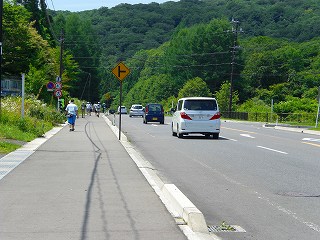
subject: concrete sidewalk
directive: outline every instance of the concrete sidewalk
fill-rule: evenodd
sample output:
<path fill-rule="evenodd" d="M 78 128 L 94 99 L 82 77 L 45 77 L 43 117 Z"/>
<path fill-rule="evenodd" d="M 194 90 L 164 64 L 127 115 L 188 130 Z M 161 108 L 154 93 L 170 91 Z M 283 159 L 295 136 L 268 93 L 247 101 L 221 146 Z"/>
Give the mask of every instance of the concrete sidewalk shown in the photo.
<path fill-rule="evenodd" d="M 75 132 L 70 132 L 67 126 L 60 130 L 56 129 L 49 139 L 38 139 L 20 149 L 16 153 L 10 154 L 0 159 L 0 175 L 7 171 L 0 181 L 0 240 L 65 240 L 69 239 L 88 240 L 122 240 L 151 240 L 178 240 L 187 239 L 175 221 L 162 202 L 106 123 L 102 117 L 90 116 L 76 120 Z"/>

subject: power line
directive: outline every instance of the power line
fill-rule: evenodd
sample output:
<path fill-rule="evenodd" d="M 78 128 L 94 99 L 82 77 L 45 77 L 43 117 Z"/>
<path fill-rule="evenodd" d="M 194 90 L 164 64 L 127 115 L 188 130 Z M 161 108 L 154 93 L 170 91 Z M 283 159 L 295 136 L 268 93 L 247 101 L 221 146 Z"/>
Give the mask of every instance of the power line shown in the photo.
<path fill-rule="evenodd" d="M 45 12 L 46 16 L 49 26 L 50 31 L 52 35 L 54 38 L 54 40 L 58 42 L 59 40 L 55 33 L 53 29 L 52 24 L 50 20 L 49 14 L 48 13 L 47 8 L 45 8 Z M 51 0 L 52 4 L 53 6 L 53 0 Z M 48 5 L 47 0 L 46 0 L 46 4 Z"/>

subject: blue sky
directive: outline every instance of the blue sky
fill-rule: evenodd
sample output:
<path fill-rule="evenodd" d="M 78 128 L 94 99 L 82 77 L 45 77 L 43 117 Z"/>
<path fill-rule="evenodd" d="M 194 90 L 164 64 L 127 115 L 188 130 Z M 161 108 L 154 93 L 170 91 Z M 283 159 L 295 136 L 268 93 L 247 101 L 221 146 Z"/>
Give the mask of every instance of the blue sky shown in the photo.
<path fill-rule="evenodd" d="M 111 8 L 117 5 L 122 3 L 135 4 L 141 3 L 146 4 L 153 2 L 161 3 L 169 1 L 170 0 L 46 0 L 48 8 L 54 10 L 66 10 L 74 12 L 79 11 L 97 9 L 101 7 L 106 7 Z M 177 2 L 179 0 L 172 0 L 170 1 L 175 1 Z"/>

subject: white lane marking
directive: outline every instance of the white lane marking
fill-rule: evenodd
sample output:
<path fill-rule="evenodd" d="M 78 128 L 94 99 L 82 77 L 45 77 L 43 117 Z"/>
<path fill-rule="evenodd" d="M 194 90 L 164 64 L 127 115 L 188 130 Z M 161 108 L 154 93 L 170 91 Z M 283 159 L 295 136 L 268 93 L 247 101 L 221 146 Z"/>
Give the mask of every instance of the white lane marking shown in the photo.
<path fill-rule="evenodd" d="M 230 140 L 235 142 L 239 141 L 237 140 L 225 137 L 220 135 L 220 138 L 227 139 L 225 140 Z"/>
<path fill-rule="evenodd" d="M 269 148 L 261 146 L 256 146 L 259 148 L 261 148 L 267 150 L 272 151 L 283 154 L 288 154 L 288 153 L 281 151 Z"/>
<path fill-rule="evenodd" d="M 254 193 L 258 199 L 262 200 L 263 201 L 267 204 L 279 211 L 291 217 L 300 223 L 304 225 L 317 232 L 320 232 L 320 226 L 312 222 L 310 222 L 299 216 L 296 213 L 289 209 L 282 206 L 276 202 L 271 200 L 267 197 L 264 196 L 260 193 L 256 191 L 253 191 L 249 186 L 242 183 L 230 177 L 216 169 L 206 164 L 201 162 L 201 161 L 196 159 L 192 159 L 193 161 L 198 163 L 205 168 L 208 169 L 213 172 L 218 174 L 230 183 L 234 184 L 246 189 L 250 192 Z"/>
<path fill-rule="evenodd" d="M 254 139 L 255 137 L 252 136 L 248 134 L 240 134 L 241 136 Z"/>
<path fill-rule="evenodd" d="M 258 198 L 264 201 L 271 206 L 276 208 L 278 210 L 289 216 L 290 216 L 299 222 L 305 225 L 311 229 L 317 232 L 320 232 L 320 226 L 312 222 L 309 222 L 302 218 L 303 217 L 296 216 L 298 215 L 294 212 L 288 209 L 283 207 L 277 203 L 273 201 L 272 201 L 268 198 L 263 196 L 259 193 L 257 191 L 256 193 L 258 196 Z"/>
<path fill-rule="evenodd" d="M 306 141 L 315 142 L 320 142 L 320 139 L 310 138 L 303 138 L 302 141 Z"/>
<path fill-rule="evenodd" d="M 158 127 L 158 125 L 154 124 L 151 125 L 154 126 Z"/>

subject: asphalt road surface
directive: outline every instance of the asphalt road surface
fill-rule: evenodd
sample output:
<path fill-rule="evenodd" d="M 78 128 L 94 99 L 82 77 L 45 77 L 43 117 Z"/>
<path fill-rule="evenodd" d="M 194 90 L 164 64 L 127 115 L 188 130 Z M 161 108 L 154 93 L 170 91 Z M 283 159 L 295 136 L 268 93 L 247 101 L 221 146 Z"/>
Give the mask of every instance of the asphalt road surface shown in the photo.
<path fill-rule="evenodd" d="M 200 135 L 185 136 L 182 140 L 171 135 L 171 119 L 167 117 L 163 126 L 157 123 L 142 124 L 142 117 L 130 118 L 126 115 L 122 115 L 122 130 L 127 136 L 129 140 L 156 169 L 163 180 L 167 183 L 174 183 L 197 207 L 204 215 L 208 225 L 219 226 L 224 220 L 227 224 L 240 226 L 246 232 L 221 232 L 216 234 L 224 239 L 238 240 L 242 239 L 277 240 L 296 240 L 320 240 L 320 182 L 319 178 L 320 168 L 320 136 L 279 130 L 272 128 L 264 128 L 258 123 L 222 122 L 221 134 L 219 139 L 208 139 Z M 116 115 L 116 124 L 118 124 L 118 115 Z"/>

